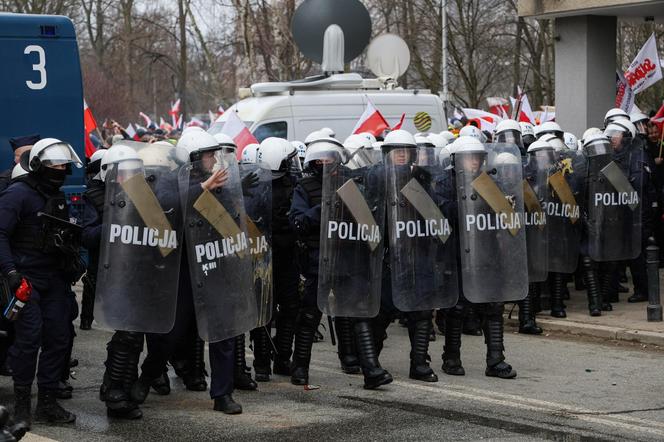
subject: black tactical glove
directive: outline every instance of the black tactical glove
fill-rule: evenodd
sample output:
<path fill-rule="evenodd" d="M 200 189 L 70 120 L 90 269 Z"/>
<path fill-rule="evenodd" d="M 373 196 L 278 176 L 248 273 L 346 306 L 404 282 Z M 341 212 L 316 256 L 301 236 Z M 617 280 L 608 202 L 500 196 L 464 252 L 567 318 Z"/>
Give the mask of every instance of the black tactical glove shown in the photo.
<path fill-rule="evenodd" d="M 19 288 L 22 281 L 23 277 L 21 274 L 14 270 L 14 271 L 9 272 L 7 276 L 7 281 L 12 294 L 15 293 L 18 288 Z"/>
<path fill-rule="evenodd" d="M 255 187 L 259 181 L 259 177 L 255 172 L 251 172 L 246 176 L 242 179 L 241 184 L 242 188 L 242 192 L 244 196 L 252 196 L 249 190 Z"/>

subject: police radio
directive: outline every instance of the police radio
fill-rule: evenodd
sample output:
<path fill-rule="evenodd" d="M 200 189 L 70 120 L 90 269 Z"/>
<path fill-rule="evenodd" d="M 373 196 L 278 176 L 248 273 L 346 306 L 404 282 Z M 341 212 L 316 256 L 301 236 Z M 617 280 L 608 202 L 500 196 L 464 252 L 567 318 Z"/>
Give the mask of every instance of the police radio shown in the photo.
<path fill-rule="evenodd" d="M 4 312 L 4 316 L 11 321 L 15 321 L 25 304 L 30 300 L 32 289 L 31 283 L 24 278 L 22 278 L 21 283 L 10 300 Z"/>

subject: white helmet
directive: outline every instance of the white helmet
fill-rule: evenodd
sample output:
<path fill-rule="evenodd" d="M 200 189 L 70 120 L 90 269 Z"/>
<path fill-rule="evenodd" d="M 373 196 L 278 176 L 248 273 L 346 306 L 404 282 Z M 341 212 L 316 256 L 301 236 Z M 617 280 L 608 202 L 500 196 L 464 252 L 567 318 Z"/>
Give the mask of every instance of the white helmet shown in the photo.
<path fill-rule="evenodd" d="M 608 123 L 613 121 L 617 119 L 628 119 L 630 118 L 628 114 L 626 112 L 619 108 L 612 108 L 605 114 L 604 123 L 605 126 L 608 126 Z"/>
<path fill-rule="evenodd" d="M 50 166 L 68 164 L 74 164 L 77 168 L 81 168 L 83 164 L 71 145 L 67 143 L 54 138 L 45 138 L 36 142 L 30 151 L 29 160 L 29 167 L 30 171 L 36 171 L 42 166 Z"/>
<path fill-rule="evenodd" d="M 521 160 L 511 153 L 507 152 L 502 152 L 496 156 L 494 160 L 494 165 L 499 166 L 521 166 Z"/>
<path fill-rule="evenodd" d="M 528 148 L 527 152 L 530 153 L 547 150 L 553 151 L 555 150 L 554 148 L 549 142 L 542 139 L 539 139 L 530 144 Z"/>
<path fill-rule="evenodd" d="M 24 169 L 20 163 L 17 163 L 13 168 L 11 174 L 11 180 L 14 180 L 20 177 L 28 174 L 28 171 Z"/>
<path fill-rule="evenodd" d="M 434 148 L 436 148 L 435 147 L 434 143 L 430 140 L 428 136 L 418 135 L 414 137 L 418 148 L 419 147 Z"/>
<path fill-rule="evenodd" d="M 395 148 L 413 148 L 417 147 L 417 142 L 414 136 L 408 132 L 400 129 L 401 130 L 390 131 L 384 139 L 383 145 L 381 147 L 383 150 Z"/>
<path fill-rule="evenodd" d="M 208 151 L 212 151 L 220 149 L 219 143 L 215 137 L 198 127 L 193 126 L 184 130 L 177 144 L 177 147 L 183 148 L 189 153 L 190 159 L 193 155 Z"/>
<path fill-rule="evenodd" d="M 328 127 L 324 127 L 319 130 L 319 131 L 327 137 L 334 138 L 336 137 L 336 134 L 334 130 Z"/>
<path fill-rule="evenodd" d="M 564 132 L 563 139 L 564 144 L 571 150 L 577 150 L 579 146 L 578 145 L 578 140 L 577 138 L 573 133 L 569 132 Z"/>
<path fill-rule="evenodd" d="M 372 146 L 374 150 L 381 150 L 384 143 L 384 141 L 377 141 L 374 143 L 372 143 Z"/>
<path fill-rule="evenodd" d="M 561 152 L 569 149 L 563 142 L 562 139 L 554 134 L 550 133 L 540 135 L 542 136 L 539 139 L 547 142 L 553 147 L 556 152 Z"/>
<path fill-rule="evenodd" d="M 455 135 L 451 132 L 447 130 L 440 132 L 440 135 L 446 138 L 448 142 L 448 143 L 452 141 L 456 138 Z"/>
<path fill-rule="evenodd" d="M 622 133 L 631 137 L 636 137 L 636 128 L 632 122 L 627 119 L 618 119 L 610 122 L 605 129 L 604 132 L 605 135 L 610 138 L 614 135 L 618 133 Z"/>
<path fill-rule="evenodd" d="M 541 125 L 536 125 L 534 126 L 533 127 L 533 133 L 536 138 L 538 138 L 540 137 Z"/>
<path fill-rule="evenodd" d="M 165 168 L 174 169 L 174 165 L 170 160 L 170 153 L 174 146 L 171 145 L 167 148 L 166 146 L 153 143 L 137 151 L 138 156 L 143 162 L 144 167 L 152 167 L 157 168 L 161 167 Z"/>
<path fill-rule="evenodd" d="M 556 136 L 562 140 L 564 133 L 562 129 L 559 124 L 553 121 L 548 121 L 542 124 L 541 124 L 539 128 L 538 137 L 540 137 L 545 134 L 552 134 Z"/>
<path fill-rule="evenodd" d="M 447 145 L 440 149 L 439 153 L 438 154 L 438 160 L 440 165 L 444 167 L 446 167 L 450 166 L 451 162 L 451 152 L 452 154 L 450 147 L 452 145 Z"/>
<path fill-rule="evenodd" d="M 372 142 L 366 137 L 360 134 L 353 134 L 346 139 L 343 144 L 346 149 L 353 150 L 363 148 L 372 149 Z"/>
<path fill-rule="evenodd" d="M 298 156 L 301 162 L 303 163 L 306 152 L 307 147 L 303 142 L 299 141 L 295 140 L 297 141 L 291 141 L 291 144 L 295 147 L 298 152 Z"/>
<path fill-rule="evenodd" d="M 304 167 L 309 169 L 312 161 L 326 159 L 332 159 L 333 161 L 342 163 L 347 161 L 347 154 L 342 144 L 336 139 L 328 137 L 322 137 L 313 141 L 308 145 L 304 162 Z"/>
<path fill-rule="evenodd" d="M 245 146 L 242 152 L 241 162 L 245 164 L 255 164 L 257 161 L 257 153 L 260 145 L 256 143 L 252 143 Z"/>
<path fill-rule="evenodd" d="M 520 129 L 521 131 L 522 137 L 524 137 L 528 135 L 535 136 L 534 128 L 532 124 L 527 122 L 519 122 Z"/>
<path fill-rule="evenodd" d="M 310 143 L 318 139 L 327 137 L 327 136 L 319 131 L 314 131 L 307 135 L 304 141 L 304 144 L 308 146 Z"/>
<path fill-rule="evenodd" d="M 506 119 L 501 121 L 497 125 L 495 129 L 495 133 L 496 135 L 502 132 L 507 131 L 513 131 L 517 132 L 522 133 L 521 125 L 516 121 L 511 119 Z"/>
<path fill-rule="evenodd" d="M 473 136 L 461 135 L 456 140 L 453 144 L 453 148 L 451 148 L 452 153 L 456 154 L 459 153 L 486 153 L 486 150 L 482 142 L 477 138 Z"/>
<path fill-rule="evenodd" d="M 591 127 L 585 130 L 582 137 L 582 141 L 583 141 L 590 137 L 591 135 L 596 134 L 598 133 L 603 134 L 603 131 L 600 129 L 595 127 Z"/>
<path fill-rule="evenodd" d="M 518 145 L 520 148 L 523 147 L 521 128 L 518 122 L 514 120 L 508 119 L 506 120 L 500 121 L 496 127 L 494 138 L 494 142 L 503 143 L 509 143 Z"/>
<path fill-rule="evenodd" d="M 447 138 L 436 133 L 429 133 L 428 137 L 431 143 L 437 148 L 441 148 L 447 145 L 449 143 L 448 142 Z"/>
<path fill-rule="evenodd" d="M 256 163 L 263 163 L 272 170 L 274 177 L 281 177 L 288 171 L 292 162 L 296 162 L 299 166 L 299 159 L 297 156 L 297 149 L 286 139 L 274 137 L 269 137 L 261 142 L 257 152 Z"/>
<path fill-rule="evenodd" d="M 630 116 L 630 120 L 635 126 L 638 132 L 643 135 L 647 135 L 648 131 L 648 124 L 650 120 L 648 116 L 641 112 L 637 111 L 638 112 L 633 112 Z"/>
<path fill-rule="evenodd" d="M 217 133 L 213 135 L 219 144 L 221 148 L 229 149 L 234 151 L 238 148 L 237 147 L 234 141 L 229 135 L 222 133 Z"/>
<path fill-rule="evenodd" d="M 584 153 L 589 156 L 608 154 L 612 152 L 610 141 L 607 136 L 600 132 L 591 135 L 586 139 L 584 139 L 583 145 Z"/>
<path fill-rule="evenodd" d="M 459 132 L 459 137 L 465 136 L 472 137 L 476 139 L 481 142 L 485 139 L 484 135 L 481 131 L 480 129 L 475 126 L 471 125 L 465 125 Z"/>
<path fill-rule="evenodd" d="M 364 137 L 368 139 L 372 144 L 376 142 L 377 141 L 375 136 L 372 133 L 368 132 L 363 132 L 359 134 L 357 134 Z"/>
<path fill-rule="evenodd" d="M 98 149 L 90 156 L 89 160 L 91 163 L 97 161 L 101 161 L 101 160 L 106 153 L 108 149 Z"/>
<path fill-rule="evenodd" d="M 129 168 L 138 168 L 142 166 L 142 161 L 136 151 L 132 148 L 121 143 L 118 143 L 110 147 L 102 159 L 101 166 L 100 177 L 102 181 L 105 181 L 109 166 L 116 164 L 127 163 Z"/>

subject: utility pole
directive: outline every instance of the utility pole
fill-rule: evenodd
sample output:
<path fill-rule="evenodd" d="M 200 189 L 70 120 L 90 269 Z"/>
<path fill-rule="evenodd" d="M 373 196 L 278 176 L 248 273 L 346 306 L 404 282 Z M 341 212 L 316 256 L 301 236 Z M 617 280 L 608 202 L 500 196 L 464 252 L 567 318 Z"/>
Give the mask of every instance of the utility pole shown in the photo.
<path fill-rule="evenodd" d="M 441 27 L 442 37 L 442 85 L 443 87 L 442 96 L 445 118 L 447 119 L 449 97 L 448 82 L 448 63 L 447 50 L 448 46 L 447 41 L 447 0 L 441 0 L 442 28 Z M 447 130 L 447 120 L 444 123 L 444 130 Z"/>

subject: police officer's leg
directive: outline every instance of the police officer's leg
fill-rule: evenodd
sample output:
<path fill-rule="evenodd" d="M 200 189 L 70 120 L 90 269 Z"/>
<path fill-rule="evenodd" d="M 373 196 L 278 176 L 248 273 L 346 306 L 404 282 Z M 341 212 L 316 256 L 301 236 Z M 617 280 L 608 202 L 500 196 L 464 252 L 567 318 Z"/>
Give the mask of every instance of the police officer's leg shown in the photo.
<path fill-rule="evenodd" d="M 474 336 L 481 336 L 482 332 L 481 319 L 475 307 L 472 303 L 468 303 L 466 307 L 466 312 L 463 321 L 463 334 Z"/>
<path fill-rule="evenodd" d="M 612 311 L 611 299 L 617 296 L 619 279 L 618 272 L 618 262 L 602 262 L 598 264 L 598 276 L 600 288 L 600 294 L 602 305 L 602 311 Z"/>
<path fill-rule="evenodd" d="M 275 325 L 276 329 L 275 344 L 277 352 L 274 356 L 274 373 L 280 375 L 290 375 L 290 360 L 293 349 L 293 344 L 297 319 L 300 307 L 300 299 L 299 292 L 300 276 L 298 270 L 293 264 L 293 259 L 283 260 L 279 259 L 279 261 L 274 261 L 275 300 L 278 305 L 278 310 L 275 315 Z"/>
<path fill-rule="evenodd" d="M 7 320 L 4 316 L 0 315 L 0 329 L 6 333 L 6 336 L 0 339 L 0 376 L 12 376 L 12 371 L 8 359 L 9 353 L 9 349 L 13 343 L 15 338 L 14 325 L 12 321 Z"/>
<path fill-rule="evenodd" d="M 426 310 L 427 311 L 410 312 L 406 314 L 411 344 L 409 378 L 427 382 L 437 382 L 438 378 L 429 365 L 430 358 L 428 353 L 429 343 L 429 339 L 433 328 L 432 317 L 432 311 Z"/>
<path fill-rule="evenodd" d="M 58 399 L 71 399 L 73 388 L 68 381 L 70 377 L 70 367 L 74 341 L 76 334 L 73 322 L 78 316 L 79 311 L 78 306 L 74 292 L 69 288 L 67 295 L 69 299 L 70 320 L 71 320 L 68 328 L 69 334 L 69 341 L 63 370 L 58 389 Z"/>
<path fill-rule="evenodd" d="M 530 283 L 528 293 L 525 299 L 519 302 L 519 333 L 526 334 L 540 334 L 543 332 L 541 328 L 536 325 L 535 312 L 533 306 L 533 299 L 539 296 L 539 290 L 540 288 L 539 283 Z"/>
<path fill-rule="evenodd" d="M 171 393 L 170 381 L 168 374 L 168 367 L 164 364 L 161 368 L 161 374 L 152 380 L 151 385 L 152 389 L 160 395 L 167 395 Z M 158 334 L 146 334 L 145 337 L 148 355 L 162 352 L 167 353 L 169 352 L 162 347 L 167 344 L 164 340 L 164 335 Z M 155 369 L 156 373 L 159 370 Z"/>
<path fill-rule="evenodd" d="M 54 423 L 70 423 L 75 421 L 76 416 L 62 408 L 57 401 L 59 385 L 63 371 L 68 363 L 66 357 L 71 341 L 71 298 L 68 292 L 71 288 L 65 281 L 57 277 L 49 279 L 49 288 L 42 288 L 40 294 L 40 304 L 42 320 L 41 335 L 41 350 L 37 375 L 39 388 L 38 399 L 35 415 L 36 420 Z"/>
<path fill-rule="evenodd" d="M 602 306 L 602 301 L 599 282 L 597 274 L 597 264 L 588 256 L 583 256 L 582 261 L 584 272 L 584 280 L 586 287 L 588 299 L 589 316 L 601 316 Z"/>
<path fill-rule="evenodd" d="M 242 406 L 234 401 L 232 397 L 234 383 L 233 376 L 234 366 L 235 338 L 229 339 L 209 344 L 209 352 L 211 375 L 210 395 L 214 402 L 214 410 L 223 412 L 227 414 L 238 414 L 242 412 Z"/>
<path fill-rule="evenodd" d="M 263 382 L 270 381 L 272 357 L 273 357 L 272 346 L 270 342 L 271 336 L 271 322 L 270 322 L 262 327 L 258 327 L 250 332 L 250 336 L 253 343 L 254 359 L 253 367 L 254 366 L 256 381 Z M 239 388 L 237 384 L 235 388 Z"/>
<path fill-rule="evenodd" d="M 353 322 L 350 318 L 340 317 L 335 317 L 334 321 L 338 350 L 338 355 L 342 371 L 347 374 L 360 374 L 360 363 L 358 358 L 353 329 Z"/>
<path fill-rule="evenodd" d="M 632 276 L 634 288 L 634 294 L 628 298 L 628 302 L 632 303 L 639 302 L 644 302 L 648 300 L 648 292 L 647 277 L 645 257 L 645 253 L 643 251 L 637 258 L 629 262 L 630 271 Z"/>
<path fill-rule="evenodd" d="M 81 305 L 80 324 L 80 330 L 90 330 L 94 317 L 94 310 L 95 288 L 92 283 L 92 280 L 85 276 L 83 279 L 83 289 Z"/>
<path fill-rule="evenodd" d="M 235 388 L 242 390 L 257 390 L 257 383 L 251 378 L 251 372 L 246 363 L 245 334 L 242 334 L 234 338 L 234 384 Z M 255 352 L 255 344 L 254 345 L 254 354 Z"/>
<path fill-rule="evenodd" d="M 449 375 L 463 376 L 465 373 L 460 357 L 461 340 L 464 318 L 466 314 L 468 303 L 466 299 L 461 295 L 455 307 L 446 310 L 445 329 L 445 338 L 444 351 L 442 355 L 443 364 L 442 367 L 443 372 Z"/>
<path fill-rule="evenodd" d="M 106 402 L 107 414 L 111 417 L 130 419 L 137 419 L 143 416 L 137 403 L 132 397 L 131 391 L 138 377 L 137 370 L 138 361 L 143 347 L 144 333 L 116 331 L 107 345 L 107 352 L 106 369 L 103 382 L 100 391 L 100 399 Z"/>
<path fill-rule="evenodd" d="M 395 318 L 398 312 L 392 301 L 392 294 L 391 275 L 390 268 L 384 264 L 382 273 L 381 294 L 381 303 L 378 315 L 372 319 L 372 325 L 377 354 L 379 356 L 382 351 L 385 339 L 387 338 L 387 329 Z"/>
<path fill-rule="evenodd" d="M 517 373 L 510 365 L 505 362 L 504 351 L 504 320 L 503 316 L 504 308 L 504 303 L 489 303 L 481 305 L 484 313 L 483 325 L 486 347 L 487 345 L 487 367 L 485 373 L 488 376 L 508 379 L 516 377 Z"/>
<path fill-rule="evenodd" d="M 291 383 L 295 385 L 304 385 L 308 384 L 309 378 L 309 366 L 311 358 L 311 353 L 314 340 L 314 336 L 321 319 L 322 315 L 317 305 L 317 276 L 313 274 L 308 274 L 304 286 L 304 294 L 300 311 L 297 318 L 293 359 L 291 374 Z"/>
<path fill-rule="evenodd" d="M 364 389 L 374 389 L 392 382 L 393 379 L 389 372 L 381 367 L 378 358 L 378 353 L 372 328 L 370 319 L 360 318 L 362 319 L 354 319 L 350 320 L 353 325 L 353 330 L 356 341 L 358 357 L 364 377 Z"/>
<path fill-rule="evenodd" d="M 550 293 L 551 315 L 552 317 L 565 318 L 566 316 L 565 306 L 563 302 L 565 279 L 565 274 L 554 272 L 550 272 L 549 275 Z"/>

